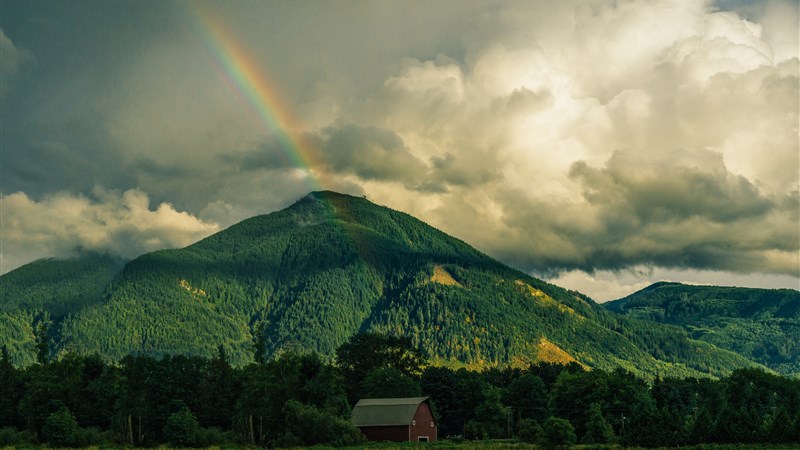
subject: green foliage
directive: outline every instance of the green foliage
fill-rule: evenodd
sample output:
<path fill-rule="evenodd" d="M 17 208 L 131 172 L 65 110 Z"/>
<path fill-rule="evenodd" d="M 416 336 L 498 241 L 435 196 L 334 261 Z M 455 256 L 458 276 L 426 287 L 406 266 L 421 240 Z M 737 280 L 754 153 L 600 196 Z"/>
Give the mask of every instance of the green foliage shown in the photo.
<path fill-rule="evenodd" d="M 257 327 L 256 325 L 253 335 L 253 342 L 252 346 L 253 356 L 253 360 L 258 364 L 262 365 L 266 363 L 266 354 L 267 348 L 265 330 L 264 323 L 260 321 Z"/>
<path fill-rule="evenodd" d="M 772 414 L 767 418 L 766 436 L 773 442 L 789 442 L 798 435 L 797 430 L 788 409 L 785 407 L 774 407 Z"/>
<path fill-rule="evenodd" d="M 393 367 L 377 367 L 368 374 L 362 383 L 361 392 L 363 398 L 386 398 L 417 397 L 421 395 L 420 386 L 416 381 Z"/>
<path fill-rule="evenodd" d="M 36 359 L 37 363 L 41 365 L 45 365 L 48 363 L 50 354 L 50 348 L 49 323 L 45 320 L 41 320 L 36 327 L 35 337 Z"/>
<path fill-rule="evenodd" d="M 491 385 L 485 385 L 484 399 L 476 408 L 474 414 L 474 419 L 470 421 L 471 425 L 480 433 L 468 433 L 465 429 L 465 436 L 472 434 L 471 438 L 510 438 L 510 410 L 505 406 L 501 402 L 502 393 L 500 389 Z"/>
<path fill-rule="evenodd" d="M 587 433 L 586 425 L 588 421 L 588 414 L 593 403 L 598 403 L 609 409 L 614 409 L 617 414 L 630 416 L 633 409 L 640 403 L 650 398 L 647 384 L 629 373 L 619 370 L 611 373 L 599 371 L 583 372 L 571 372 L 565 371 L 560 374 L 550 390 L 549 395 L 549 402 L 550 410 L 559 417 L 567 418 L 573 423 L 578 435 L 583 436 Z"/>
<path fill-rule="evenodd" d="M 789 375 L 800 374 L 800 292 L 788 289 L 755 289 L 709 286 L 692 286 L 675 283 L 659 282 L 622 299 L 604 304 L 611 310 L 636 319 L 679 326 L 694 338 L 708 342 L 718 347 L 730 350 L 779 372 Z"/>
<path fill-rule="evenodd" d="M 16 412 L 16 408 L 21 398 L 22 390 L 22 382 L 18 370 L 12 365 L 7 346 L 3 346 L 0 356 L 0 428 L 5 427 L 18 426 L 22 425 Z"/>
<path fill-rule="evenodd" d="M 88 307 L 100 303 L 113 278 L 121 271 L 125 261 L 111 256 L 93 253 L 86 253 L 77 257 L 65 259 L 42 259 L 23 266 L 0 276 L 0 339 L 7 344 L 16 365 L 26 365 L 36 361 L 36 351 L 34 347 L 35 329 L 34 325 L 45 314 L 57 322 L 70 314 L 76 314 Z"/>
<path fill-rule="evenodd" d="M 121 270 L 125 261 L 111 256 L 94 253 L 85 253 L 76 257 L 65 259 L 41 259 L 2 275 L 3 287 L 0 291 L 0 311 L 47 311 L 54 317 L 62 317 L 68 314 L 75 313 L 92 304 L 99 303 L 110 282 Z"/>
<path fill-rule="evenodd" d="M 547 401 L 548 397 L 545 385 L 541 378 L 533 373 L 529 372 L 521 375 L 509 383 L 505 392 L 504 403 L 512 408 L 517 413 L 518 417 L 525 418 L 532 418 L 538 421 L 542 421 L 546 418 L 547 410 Z"/>
<path fill-rule="evenodd" d="M 486 440 L 490 438 L 490 430 L 487 429 L 486 424 L 480 422 L 474 419 L 472 419 L 464 425 L 463 431 L 465 439 L 476 440 Z"/>
<path fill-rule="evenodd" d="M 43 440 L 53 446 L 60 447 L 74 447 L 80 445 L 80 430 L 77 421 L 67 407 L 63 406 L 60 409 L 48 416 L 42 428 L 41 435 Z"/>
<path fill-rule="evenodd" d="M 613 429 L 603 416 L 600 404 L 598 403 L 593 403 L 590 407 L 587 415 L 586 432 L 581 440 L 585 444 L 602 444 L 611 443 L 614 439 L 614 434 Z"/>
<path fill-rule="evenodd" d="M 539 444 L 548 448 L 556 448 L 569 446 L 575 444 L 577 440 L 574 430 L 571 424 L 568 420 L 551 416 L 543 423 Z"/>
<path fill-rule="evenodd" d="M 95 446 L 106 445 L 109 443 L 114 442 L 114 433 L 110 430 L 105 430 L 105 431 L 95 427 L 89 427 L 80 429 L 80 436 L 79 438 L 81 446 Z"/>
<path fill-rule="evenodd" d="M 197 419 L 188 407 L 182 406 L 179 410 L 169 416 L 166 421 L 163 431 L 164 435 L 173 446 L 186 447 L 192 447 L 199 446 L 201 438 L 200 435 L 200 426 Z"/>
<path fill-rule="evenodd" d="M 30 367 L 22 375 L 24 389 L 21 394 L 17 408 L 24 423 L 27 428 L 39 433 L 50 415 L 61 409 L 67 396 L 65 390 L 69 385 L 53 370 L 60 365 L 54 365 L 46 366 L 35 365 Z"/>
<path fill-rule="evenodd" d="M 43 366 L 36 364 L 18 370 L 0 358 L 0 373 L 15 382 L 17 395 L 5 398 L 4 407 L 19 413 L 10 428 L 0 428 L 0 442 L 28 447 L 32 441 L 73 442 L 72 446 L 104 445 L 112 441 L 130 446 L 155 446 L 162 444 L 204 446 L 233 444 L 273 446 L 348 445 L 361 439 L 348 420 L 352 406 L 346 401 L 347 382 L 341 369 L 314 353 L 285 352 L 261 365 L 230 366 L 223 346 L 213 358 L 177 355 L 158 358 L 136 355 L 125 357 L 117 367 L 97 356 L 67 353 Z M 570 442 L 568 428 L 585 443 L 613 441 L 614 434 L 625 446 L 668 447 L 724 443 L 753 445 L 776 444 L 797 445 L 800 410 L 800 381 L 753 369 L 741 369 L 720 380 L 701 378 L 659 378 L 650 383 L 625 371 L 585 371 L 578 365 L 535 364 L 522 369 L 491 369 L 480 372 L 425 365 L 419 379 L 422 394 L 430 397 L 441 437 L 461 435 L 470 438 L 507 438 L 514 429 L 519 439 L 555 446 Z M 524 406 L 539 396 L 549 400 L 539 406 L 547 417 L 561 417 L 560 423 L 539 428 L 535 419 L 524 416 Z M 374 369 L 377 378 L 399 390 L 412 378 L 389 365 Z"/>
<path fill-rule="evenodd" d="M 235 371 L 230 365 L 225 349 L 220 344 L 217 356 L 208 362 L 201 374 L 200 383 L 200 397 L 198 413 L 198 418 L 202 426 L 223 428 L 229 425 L 235 409 L 236 391 Z"/>
<path fill-rule="evenodd" d="M 290 400 L 286 404 L 283 411 L 285 418 L 285 430 L 290 436 L 283 438 L 288 442 L 297 442 L 302 445 L 309 446 L 328 443 L 337 446 L 358 444 L 364 440 L 360 432 L 354 427 L 350 421 L 336 416 L 328 412 L 320 411 L 313 407 L 305 405 L 294 400 Z"/>
<path fill-rule="evenodd" d="M 0 429 L 0 446 L 5 447 L 34 448 L 36 441 L 36 434 L 28 430 L 19 431 L 12 427 L 4 427 Z"/>
<path fill-rule="evenodd" d="M 411 376 L 417 376 L 421 373 L 422 358 L 418 350 L 412 347 L 411 341 L 407 338 L 382 335 L 371 333 L 355 335 L 337 349 L 337 362 L 345 373 L 352 375 L 358 379 L 363 379 L 365 375 L 376 368 L 385 367 L 391 367 L 402 373 Z"/>
<path fill-rule="evenodd" d="M 542 428 L 536 420 L 528 418 L 522 419 L 517 423 L 517 437 L 520 441 L 530 443 L 538 442 L 542 433 Z"/>
<path fill-rule="evenodd" d="M 349 417 L 350 407 L 347 403 L 343 379 L 331 366 L 324 364 L 317 354 L 303 354 L 288 352 L 264 365 L 251 365 L 243 368 L 240 377 L 242 385 L 236 406 L 235 423 L 244 437 L 244 441 L 251 444 L 264 444 L 278 439 L 286 445 L 299 443 L 285 440 L 293 437 L 284 435 L 286 420 L 283 407 L 289 400 L 308 405 L 326 413 L 340 418 Z"/>
<path fill-rule="evenodd" d="M 411 376 L 417 377 L 421 373 L 422 357 L 416 349 L 412 347 L 411 342 L 408 338 L 387 336 L 372 333 L 356 334 L 336 350 L 337 362 L 345 378 L 349 380 L 351 388 L 349 394 L 350 400 L 354 402 L 363 397 L 374 397 L 380 392 L 390 390 L 394 393 L 398 389 L 381 385 L 382 379 L 388 377 L 396 381 L 403 381 L 403 386 L 399 389 L 411 392 L 418 391 Z"/>

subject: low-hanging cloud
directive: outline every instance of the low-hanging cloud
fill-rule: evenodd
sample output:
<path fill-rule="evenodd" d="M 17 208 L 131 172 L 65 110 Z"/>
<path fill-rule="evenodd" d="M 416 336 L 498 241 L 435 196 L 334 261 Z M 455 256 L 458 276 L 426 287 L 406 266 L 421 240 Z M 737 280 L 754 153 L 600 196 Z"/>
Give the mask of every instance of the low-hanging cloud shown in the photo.
<path fill-rule="evenodd" d="M 148 194 L 138 190 L 119 192 L 96 188 L 92 197 L 62 193 L 52 195 L 37 201 L 20 192 L 2 196 L 2 231 L 0 235 L 3 244 L 0 274 L 4 273 L 24 263 L 37 258 L 55 256 L 61 257 L 73 255 L 79 250 L 103 252 L 130 258 L 152 250 L 185 246 L 218 230 L 217 224 L 204 222 L 189 213 L 177 211 L 169 203 L 162 203 L 152 210 Z"/>

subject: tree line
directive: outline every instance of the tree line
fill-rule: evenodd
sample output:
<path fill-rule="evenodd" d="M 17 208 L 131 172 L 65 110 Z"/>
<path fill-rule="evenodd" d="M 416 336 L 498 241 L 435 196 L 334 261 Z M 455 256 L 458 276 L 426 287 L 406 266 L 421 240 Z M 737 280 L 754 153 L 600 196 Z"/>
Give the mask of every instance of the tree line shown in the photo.
<path fill-rule="evenodd" d="M 54 446 L 84 446 L 110 443 L 135 446 L 204 446 L 231 443 L 270 446 L 287 446 L 323 444 L 345 445 L 363 442 L 363 437 L 348 420 L 352 406 L 359 398 L 429 396 L 439 427 L 439 436 L 460 439 L 510 438 L 547 444 L 608 443 L 647 447 L 713 443 L 800 443 L 800 381 L 752 369 L 740 369 L 721 379 L 668 378 L 646 381 L 620 369 L 612 371 L 588 370 L 577 364 L 562 365 L 538 362 L 525 368 L 493 368 L 480 372 L 431 366 L 406 338 L 360 333 L 337 348 L 335 361 L 328 361 L 317 354 L 288 351 L 266 359 L 264 341 L 254 341 L 255 362 L 241 367 L 232 366 L 222 345 L 214 357 L 174 355 L 161 356 L 129 355 L 117 363 L 108 363 L 99 356 L 68 353 L 50 361 L 45 340 L 38 341 L 37 363 L 16 368 L 5 346 L 0 357 L 0 445 L 48 444 Z"/>

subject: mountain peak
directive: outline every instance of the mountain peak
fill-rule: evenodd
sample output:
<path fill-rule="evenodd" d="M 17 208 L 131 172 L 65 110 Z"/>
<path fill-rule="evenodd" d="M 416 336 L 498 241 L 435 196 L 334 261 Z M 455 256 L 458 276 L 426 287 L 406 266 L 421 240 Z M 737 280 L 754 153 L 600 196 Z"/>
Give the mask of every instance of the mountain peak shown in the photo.
<path fill-rule="evenodd" d="M 295 207 L 303 207 L 303 205 L 325 205 L 324 209 L 327 209 L 329 214 L 334 212 L 338 207 L 349 208 L 354 205 L 361 204 L 369 204 L 377 207 L 364 196 L 358 196 L 336 192 L 329 190 L 322 190 L 318 191 L 312 191 L 299 199 L 291 206 L 287 209 L 291 210 Z"/>
<path fill-rule="evenodd" d="M 665 286 L 680 285 L 682 284 L 680 283 L 668 281 L 658 281 L 642 289 L 642 291 L 649 291 L 658 289 Z"/>
<path fill-rule="evenodd" d="M 366 196 L 358 197 L 353 195 L 341 193 L 335 191 L 327 190 L 322 190 L 318 191 L 312 191 L 307 194 L 299 200 L 319 200 L 342 199 L 357 199 L 361 198 L 366 199 Z"/>

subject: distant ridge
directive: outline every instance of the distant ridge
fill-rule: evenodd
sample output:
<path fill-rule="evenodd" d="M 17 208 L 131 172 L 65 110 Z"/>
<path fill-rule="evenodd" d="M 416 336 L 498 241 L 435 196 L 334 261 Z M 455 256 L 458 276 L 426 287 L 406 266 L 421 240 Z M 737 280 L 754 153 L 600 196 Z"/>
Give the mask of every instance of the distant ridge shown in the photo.
<path fill-rule="evenodd" d="M 634 318 L 660 323 L 680 326 L 693 337 L 732 351 L 784 374 L 791 375 L 800 374 L 800 292 L 789 289 L 762 289 L 716 286 L 688 285 L 671 282 L 658 282 L 624 298 L 604 304 L 609 310 Z"/>

